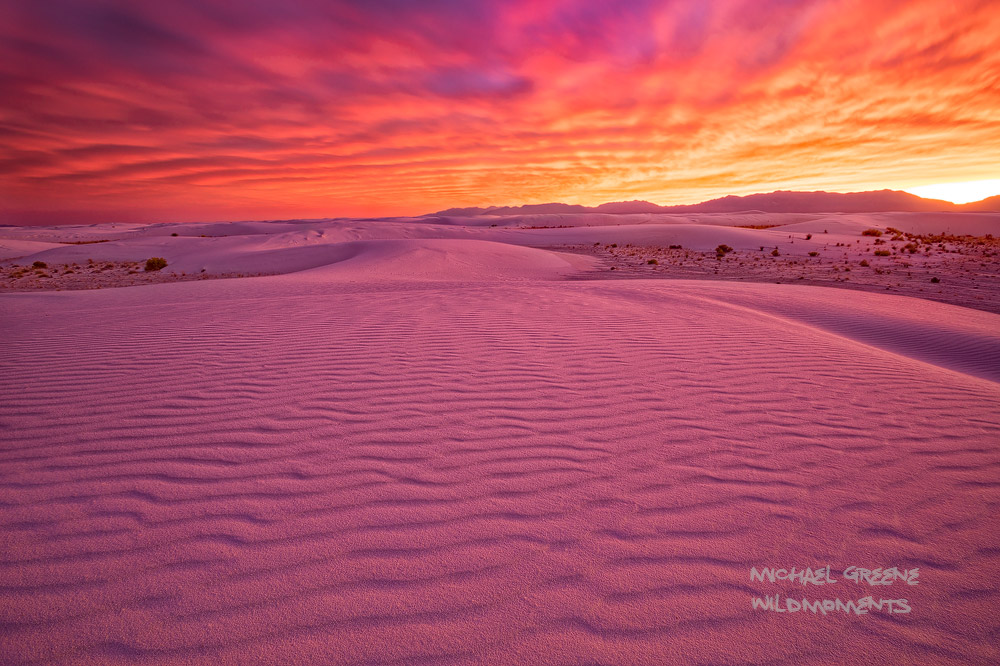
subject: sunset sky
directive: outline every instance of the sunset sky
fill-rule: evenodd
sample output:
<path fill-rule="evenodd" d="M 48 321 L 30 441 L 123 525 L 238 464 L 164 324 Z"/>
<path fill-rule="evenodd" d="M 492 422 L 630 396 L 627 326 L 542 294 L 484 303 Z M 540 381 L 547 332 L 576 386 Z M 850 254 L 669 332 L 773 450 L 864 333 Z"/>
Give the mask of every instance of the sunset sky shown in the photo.
<path fill-rule="evenodd" d="M 1000 12 L 996 0 L 691 0 L 686 1 L 432 0 L 0 0 L 0 222 L 198 220 L 419 214 L 454 206 L 561 202 L 587 204 L 636 199 L 672 204 L 779 189 L 854 191 L 997 179 L 1000 156 Z"/>

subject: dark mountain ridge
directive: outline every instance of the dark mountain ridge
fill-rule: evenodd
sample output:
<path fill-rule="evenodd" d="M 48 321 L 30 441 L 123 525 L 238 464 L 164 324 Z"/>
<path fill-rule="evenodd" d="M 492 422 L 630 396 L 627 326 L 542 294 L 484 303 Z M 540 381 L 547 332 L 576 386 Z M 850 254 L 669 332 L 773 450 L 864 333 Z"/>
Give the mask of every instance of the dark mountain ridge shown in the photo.
<path fill-rule="evenodd" d="M 609 202 L 593 207 L 560 203 L 533 204 L 520 206 L 505 206 L 452 208 L 434 213 L 435 215 L 469 217 L 485 215 L 499 215 L 598 213 L 619 214 L 642 213 L 732 213 L 752 210 L 770 213 L 863 213 L 886 212 L 1000 212 L 1000 195 L 965 204 L 955 204 L 944 200 L 926 199 L 903 191 L 882 190 L 868 192 L 846 193 L 782 191 L 744 196 L 729 196 L 689 205 L 662 206 L 646 201 Z"/>

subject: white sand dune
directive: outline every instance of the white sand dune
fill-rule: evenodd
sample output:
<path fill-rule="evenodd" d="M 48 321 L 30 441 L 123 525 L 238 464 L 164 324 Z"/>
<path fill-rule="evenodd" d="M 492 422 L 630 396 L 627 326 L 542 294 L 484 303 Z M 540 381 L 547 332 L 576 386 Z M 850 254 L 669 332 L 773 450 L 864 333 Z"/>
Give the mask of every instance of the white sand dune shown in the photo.
<path fill-rule="evenodd" d="M 56 243 L 50 243 L 39 241 L 0 238 L 0 260 L 13 259 L 29 256 L 50 249 L 61 246 Z"/>
<path fill-rule="evenodd" d="M 831 233 L 841 233 L 854 234 L 868 228 L 884 229 L 890 227 L 914 234 L 943 234 L 983 236 L 987 234 L 998 234 L 998 215 L 993 213 L 859 213 L 851 214 L 817 215 L 812 219 L 781 226 L 778 230 L 806 233 L 816 233 L 827 230 Z"/>
<path fill-rule="evenodd" d="M 308 269 L 338 261 L 346 253 L 354 252 L 347 244 L 358 241 L 485 241 L 505 244 L 511 253 L 513 246 L 548 247 L 613 243 L 620 245 L 665 246 L 679 244 L 688 249 L 708 251 L 724 243 L 739 250 L 755 249 L 761 246 L 778 247 L 784 252 L 804 253 L 841 241 L 855 240 L 858 232 L 852 230 L 850 235 L 821 234 L 806 242 L 804 231 L 791 234 L 782 227 L 771 229 L 751 229 L 732 226 L 679 223 L 606 226 L 573 226 L 539 229 L 472 227 L 401 222 L 366 225 L 351 221 L 303 223 L 290 232 L 287 225 L 277 225 L 272 234 L 244 234 L 246 225 L 233 225 L 233 234 L 204 237 L 189 232 L 173 237 L 157 226 L 156 233 L 142 233 L 101 243 L 66 245 L 46 245 L 44 250 L 13 261 L 22 265 L 36 259 L 50 263 L 85 263 L 89 260 L 100 261 L 144 260 L 152 256 L 165 257 L 173 271 L 193 273 L 203 270 L 221 273 L 285 273 Z"/>
<path fill-rule="evenodd" d="M 176 238 L 147 237 L 87 245 L 58 245 L 19 261 L 23 264 L 35 259 L 55 264 L 86 263 L 90 261 L 121 261 L 160 256 L 167 260 L 171 271 L 193 273 L 204 270 L 216 273 L 290 273 L 326 266 L 324 276 L 361 281 L 371 279 L 391 279 L 398 274 L 401 279 L 438 280 L 492 279 L 500 275 L 518 279 L 535 279 L 544 276 L 558 276 L 594 267 L 592 258 L 488 241 L 459 239 L 395 239 L 339 242 L 328 238 L 324 232 L 307 231 L 262 235 L 201 238 L 180 237 Z"/>
<path fill-rule="evenodd" d="M 996 316 L 970 309 L 945 307 L 930 314 L 924 302 L 917 299 L 868 293 L 854 293 L 848 298 L 839 290 L 823 288 L 805 290 L 789 285 L 741 284 L 737 286 L 716 284 L 706 296 L 725 304 L 752 308 L 755 314 L 768 313 L 904 356 L 1000 383 L 1000 351 Z"/>
<path fill-rule="evenodd" d="M 344 252 L 336 261 L 307 272 L 308 277 L 321 281 L 342 280 L 365 283 L 384 280 L 413 282 L 438 281 L 454 282 L 556 279 L 595 267 L 597 261 L 590 257 L 561 253 L 486 241 L 448 239 L 428 240 L 384 240 L 348 242 L 338 245 Z"/>
<path fill-rule="evenodd" d="M 523 231 L 484 228 L 472 238 L 335 240 L 336 221 L 270 235 L 242 233 L 224 238 L 152 236 L 43 252 L 159 250 L 179 267 L 257 265 L 284 275 L 87 291 L 0 294 L 0 530 L 0 623 L 5 664 L 697 663 L 790 664 L 958 664 L 999 662 L 1000 567 L 1000 315 L 912 298 L 814 287 L 679 280 L 565 281 L 592 259 L 494 241 Z M 749 567 L 825 566 L 919 567 L 919 586 L 810 586 L 750 583 Z M 912 613 L 820 616 L 753 611 L 749 598 L 773 593 L 815 599 L 906 598 Z M 719 228 L 704 243 L 761 231 Z"/>

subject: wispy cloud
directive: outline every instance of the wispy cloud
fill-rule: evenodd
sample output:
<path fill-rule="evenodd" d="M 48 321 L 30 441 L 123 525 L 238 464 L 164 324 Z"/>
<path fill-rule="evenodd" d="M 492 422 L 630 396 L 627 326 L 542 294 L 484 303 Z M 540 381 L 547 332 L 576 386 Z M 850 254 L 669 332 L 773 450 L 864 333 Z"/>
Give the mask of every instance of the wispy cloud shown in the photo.
<path fill-rule="evenodd" d="M 462 0 L 267 1 L 11 0 L 0 13 L 0 212 L 9 217 L 43 210 L 98 211 L 114 217 L 231 217 L 416 213 L 450 206 L 556 200 L 585 203 L 639 197 L 667 203 L 782 187 L 848 189 L 991 177 L 1000 138 L 1000 55 L 994 47 L 1000 19 L 993 3 L 976 0 L 709 0 L 704 2 L 524 0 L 469 2 Z"/>

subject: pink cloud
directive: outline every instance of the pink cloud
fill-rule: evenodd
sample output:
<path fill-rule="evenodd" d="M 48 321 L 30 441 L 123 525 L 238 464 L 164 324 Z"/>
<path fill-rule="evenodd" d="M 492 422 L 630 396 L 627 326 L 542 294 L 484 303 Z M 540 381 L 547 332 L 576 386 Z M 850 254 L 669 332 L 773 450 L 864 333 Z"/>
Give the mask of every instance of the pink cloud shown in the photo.
<path fill-rule="evenodd" d="M 584 203 L 639 197 L 672 204 L 731 193 L 786 188 L 864 189 L 926 176 L 930 154 L 944 178 L 987 176 L 989 146 L 1000 146 L 1000 129 L 994 119 L 1000 100 L 1000 57 L 993 47 L 1000 19 L 987 2 L 957 1 L 715 0 L 703 3 L 526 1 L 484 2 L 390 0 L 357 2 L 148 2 L 53 0 L 43 3 L 16 0 L 6 4 L 0 25 L 0 188 L 6 217 L 38 216 L 40 210 L 95 211 L 126 217 L 140 211 L 183 218 L 418 213 L 448 206 L 557 200 Z"/>

